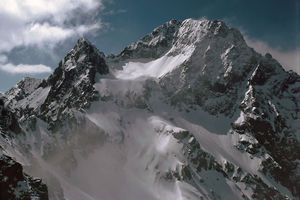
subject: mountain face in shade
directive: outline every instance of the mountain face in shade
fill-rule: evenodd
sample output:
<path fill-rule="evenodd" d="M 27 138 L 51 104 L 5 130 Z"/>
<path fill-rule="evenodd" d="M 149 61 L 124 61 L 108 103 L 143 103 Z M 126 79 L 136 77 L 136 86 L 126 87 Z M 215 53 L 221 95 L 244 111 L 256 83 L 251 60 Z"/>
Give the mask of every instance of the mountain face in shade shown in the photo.
<path fill-rule="evenodd" d="M 255 199 L 298 199 L 300 185 L 299 166 L 300 104 L 300 76 L 291 71 L 286 72 L 278 62 L 269 54 L 262 56 L 247 45 L 240 32 L 220 21 L 200 20 L 187 19 L 183 21 L 172 20 L 155 29 L 149 34 L 127 47 L 118 55 L 106 56 L 84 38 L 79 39 L 76 45 L 59 64 L 54 73 L 44 80 L 25 78 L 3 96 L 3 105 L 16 117 L 14 129 L 6 128 L 5 132 L 10 132 L 11 137 L 1 140 L 3 152 L 22 164 L 27 174 L 43 178 L 49 190 L 49 199 L 131 199 Z"/>
<path fill-rule="evenodd" d="M 47 186 L 39 179 L 34 179 L 29 176 L 23 172 L 22 165 L 16 162 L 9 157 L 1 154 L 0 159 L 0 192 L 1 190 L 0 197 L 2 199 L 11 199 L 22 200 L 24 199 L 28 200 L 33 199 L 48 199 L 48 195 Z"/>
<path fill-rule="evenodd" d="M 60 118 L 65 116 L 62 113 L 69 115 L 69 109 L 71 108 L 84 109 L 93 101 L 97 100 L 97 93 L 93 87 L 95 82 L 96 74 L 103 75 L 108 74 L 109 70 L 104 59 L 104 54 L 101 52 L 88 41 L 81 37 L 76 45 L 60 63 L 58 68 L 54 72 L 42 85 L 44 87 L 51 87 L 47 97 L 41 107 L 41 114 L 46 121 L 56 122 Z M 52 119 L 53 115 L 59 118 Z"/>
<path fill-rule="evenodd" d="M 24 199 L 28 200 L 35 199 L 48 199 L 48 193 L 47 186 L 40 179 L 34 178 L 30 176 L 23 172 L 23 168 L 21 164 L 17 162 L 10 157 L 6 155 L 13 151 L 8 150 L 13 147 L 12 142 L 13 144 L 14 137 L 23 134 L 23 132 L 20 127 L 15 116 L 5 105 L 3 99 L 0 99 L 0 199 L 9 199 L 20 200 Z"/>

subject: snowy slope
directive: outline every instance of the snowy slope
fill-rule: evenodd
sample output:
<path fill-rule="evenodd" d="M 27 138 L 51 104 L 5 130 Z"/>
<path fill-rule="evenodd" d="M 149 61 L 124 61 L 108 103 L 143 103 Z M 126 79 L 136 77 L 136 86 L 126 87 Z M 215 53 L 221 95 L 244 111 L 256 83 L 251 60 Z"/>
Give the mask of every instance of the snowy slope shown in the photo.
<path fill-rule="evenodd" d="M 157 28 L 151 33 L 124 49 L 119 55 L 107 57 L 83 37 L 61 62 L 53 74 L 45 80 L 24 79 L 5 95 L 6 105 L 18 115 L 20 125 L 25 134 L 20 135 L 14 140 L 14 148 L 6 147 L 11 156 L 24 165 L 24 170 L 29 174 L 43 178 L 48 187 L 50 199 L 89 199 L 122 200 L 143 199 L 185 200 L 190 199 L 299 199 L 299 125 L 300 78 L 296 73 L 284 71 L 279 63 L 268 54 L 263 56 L 248 47 L 239 31 L 219 21 L 187 19 L 181 22 L 173 20 Z"/>
<path fill-rule="evenodd" d="M 34 178 L 25 173 L 21 164 L 19 163 L 26 164 L 26 156 L 20 152 L 20 149 L 17 144 L 16 146 L 14 141 L 16 135 L 21 135 L 23 133 L 14 115 L 4 104 L 3 99 L 0 99 L 0 199 L 4 199 L 11 200 L 9 199 L 18 200 L 26 199 L 31 200 L 48 199 L 48 191 L 47 186 L 43 183 L 41 179 Z M 14 159 L 11 157 L 13 155 Z M 14 161 L 18 160 L 19 162 Z"/>

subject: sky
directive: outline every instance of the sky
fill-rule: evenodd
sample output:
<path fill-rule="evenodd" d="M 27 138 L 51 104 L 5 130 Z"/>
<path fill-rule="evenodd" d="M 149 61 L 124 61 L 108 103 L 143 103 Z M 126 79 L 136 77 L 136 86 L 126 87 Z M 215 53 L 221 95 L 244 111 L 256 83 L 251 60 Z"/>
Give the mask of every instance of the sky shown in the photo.
<path fill-rule="evenodd" d="M 199 19 L 203 17 L 210 19 L 217 19 L 225 21 L 229 26 L 237 28 L 242 32 L 249 46 L 263 54 L 269 52 L 288 70 L 292 69 L 300 75 L 300 0 L 275 0 L 271 1 L 266 0 L 184 0 L 83 0 L 0 0 L 0 92 L 5 92 L 25 76 L 40 78 L 48 77 L 57 66 L 59 62 L 74 46 L 78 38 L 83 36 L 90 40 L 98 49 L 106 54 L 117 54 L 126 46 L 139 39 L 160 25 L 172 19 L 183 20 L 187 18 Z"/>

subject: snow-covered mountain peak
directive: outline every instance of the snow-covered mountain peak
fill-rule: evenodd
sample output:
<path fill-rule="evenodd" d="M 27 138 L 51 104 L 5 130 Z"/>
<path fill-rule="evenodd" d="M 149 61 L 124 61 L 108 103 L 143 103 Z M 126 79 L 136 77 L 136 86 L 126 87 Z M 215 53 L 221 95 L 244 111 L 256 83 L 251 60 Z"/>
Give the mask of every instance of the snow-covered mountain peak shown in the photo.
<path fill-rule="evenodd" d="M 59 67 L 62 67 L 65 71 L 69 71 L 75 68 L 80 68 L 76 70 L 83 70 L 85 69 L 80 69 L 83 67 L 95 67 L 98 72 L 102 74 L 108 73 L 108 69 L 105 67 L 99 67 L 105 62 L 104 59 L 105 56 L 103 52 L 101 52 L 85 38 L 83 37 L 79 39 L 77 43 L 74 47 L 61 62 Z"/>
<path fill-rule="evenodd" d="M 12 88 L 5 93 L 9 100 L 10 99 L 14 98 L 17 101 L 22 99 L 28 95 L 34 92 L 34 91 L 39 85 L 42 81 L 42 79 L 33 78 L 29 77 L 25 77 L 20 81 Z"/>
<path fill-rule="evenodd" d="M 213 42 L 219 40 L 222 38 L 228 42 L 226 43 L 231 43 L 235 45 L 240 45 L 245 42 L 241 33 L 237 30 L 233 28 L 228 27 L 224 22 L 217 20 L 213 20 L 213 21 L 204 18 L 200 19 L 187 19 L 182 22 L 176 34 L 176 42 L 174 43 L 175 47 L 177 45 L 183 46 L 184 45 L 192 46 L 197 46 L 197 43 L 201 42 L 208 39 Z M 203 46 L 200 47 L 203 48 Z"/>
<path fill-rule="evenodd" d="M 234 43 L 237 45 L 246 45 L 242 35 L 239 31 L 233 28 L 229 28 L 224 22 L 216 20 L 213 21 L 204 18 L 200 19 L 187 19 L 183 21 L 171 20 L 160 26 L 154 29 L 153 31 L 136 42 L 126 47 L 118 56 L 124 59 L 158 58 L 162 56 L 166 53 L 170 55 L 181 53 L 187 49 L 185 48 L 196 48 L 198 42 L 200 42 L 206 37 L 212 40 L 217 40 L 218 37 L 222 37 L 227 40 L 228 43 Z"/>
<path fill-rule="evenodd" d="M 43 99 L 43 98 L 40 92 L 41 88 L 39 88 L 40 85 L 43 81 L 43 79 L 39 79 L 35 78 L 25 77 L 13 87 L 9 90 L 6 92 L 4 97 L 6 102 L 5 104 L 19 117 L 23 114 L 20 113 L 20 108 L 24 108 L 28 106 L 28 107 L 35 108 L 39 105 L 39 101 Z M 39 98 L 36 97 L 39 96 Z"/>
<path fill-rule="evenodd" d="M 182 21 L 173 20 L 166 23 L 153 30 L 152 32 L 136 42 L 127 47 L 116 57 L 112 59 L 114 63 L 118 63 L 123 62 L 122 70 L 118 71 L 116 76 L 121 78 L 130 79 L 137 78 L 143 76 L 147 76 L 159 78 L 175 70 L 174 74 L 182 76 L 178 69 L 188 63 L 197 63 L 196 67 L 189 66 L 188 68 L 194 68 L 189 70 L 185 66 L 185 73 L 184 77 L 188 77 L 187 73 L 191 72 L 191 76 L 197 76 L 201 74 L 206 75 L 214 83 L 222 79 L 225 82 L 230 82 L 230 80 L 243 76 L 249 69 L 249 64 L 244 67 L 239 67 L 238 62 L 250 62 L 251 58 L 258 56 L 252 49 L 248 47 L 241 33 L 236 29 L 228 27 L 224 22 L 216 20 L 212 21 L 203 18 L 198 20 L 194 19 L 189 19 Z M 172 63 L 172 67 L 165 63 Z"/>
<path fill-rule="evenodd" d="M 93 87 L 95 80 L 97 74 L 102 75 L 108 74 L 109 70 L 105 60 L 105 55 L 101 52 L 85 38 L 81 38 L 74 47 L 60 63 L 54 72 L 41 86 L 44 87 L 50 87 L 50 90 L 45 101 L 41 107 L 42 116 L 48 121 L 50 117 L 55 117 L 56 120 L 58 113 L 64 111 L 66 114 L 68 109 L 75 107 L 80 108 L 85 107 L 91 103 L 89 102 L 96 98 L 97 94 Z"/>
<path fill-rule="evenodd" d="M 234 49 L 235 45 L 241 48 L 248 48 L 239 31 L 229 28 L 222 21 L 212 21 L 205 19 L 196 20 L 194 19 L 189 19 L 182 21 L 172 20 L 162 25 L 155 29 L 149 34 L 124 49 L 117 57 L 109 58 L 112 69 L 116 69 L 115 76 L 121 79 L 135 79 L 141 77 L 150 77 L 160 79 L 162 79 L 165 75 L 170 74 L 180 75 L 179 69 L 181 71 L 183 66 L 190 62 L 198 62 L 202 63 L 195 68 L 193 74 L 198 74 L 206 72 L 211 74 L 207 76 L 217 77 L 220 72 L 224 71 L 223 66 L 213 64 L 207 71 L 205 64 L 203 63 L 206 52 L 211 53 L 216 59 L 220 59 L 221 55 L 226 52 L 229 48 Z M 231 68 L 227 71 L 227 76 Z M 249 55 L 249 52 L 244 53 Z"/>
<path fill-rule="evenodd" d="M 33 166 L 37 163 L 55 176 L 56 182 L 50 181 L 49 186 L 52 194 L 58 192 L 57 199 L 62 199 L 63 193 L 67 199 L 139 199 L 145 195 L 151 199 L 287 199 L 298 198 L 299 178 L 298 174 L 299 168 L 300 76 L 291 72 L 285 72 L 279 63 L 268 54 L 263 56 L 248 47 L 240 32 L 221 21 L 187 19 L 183 21 L 172 20 L 155 29 L 149 34 L 126 48 L 117 56 L 106 57 L 85 38 L 81 38 L 48 79 L 40 80 L 26 78 L 4 96 L 5 103 L 18 111 L 20 126 L 26 135 L 19 141 L 21 145 L 20 152 L 29 152 L 28 160 L 34 158 Z M 64 192 L 60 192 L 57 182 L 61 184 Z M 14 103 L 7 104 L 8 96 Z M 10 155 L 17 155 L 12 149 Z M 20 93 L 25 94 L 19 99 Z"/>
<path fill-rule="evenodd" d="M 158 58 L 168 51 L 172 46 L 175 35 L 179 28 L 182 21 L 172 20 L 154 29 L 153 31 L 136 42 L 126 47 L 125 48 L 125 49 L 117 56 L 122 58 L 123 59 L 129 59 L 152 58 Z"/>
<path fill-rule="evenodd" d="M 95 81 L 95 77 L 97 73 L 102 74 L 100 75 L 108 74 L 109 70 L 105 60 L 105 55 L 101 52 L 85 38 L 81 38 L 74 47 L 59 64 L 59 65 L 55 70 L 53 74 L 47 79 L 48 85 L 52 86 L 52 90 L 56 90 L 62 87 L 66 84 L 74 87 L 78 85 L 83 81 L 88 81 L 92 85 Z"/>

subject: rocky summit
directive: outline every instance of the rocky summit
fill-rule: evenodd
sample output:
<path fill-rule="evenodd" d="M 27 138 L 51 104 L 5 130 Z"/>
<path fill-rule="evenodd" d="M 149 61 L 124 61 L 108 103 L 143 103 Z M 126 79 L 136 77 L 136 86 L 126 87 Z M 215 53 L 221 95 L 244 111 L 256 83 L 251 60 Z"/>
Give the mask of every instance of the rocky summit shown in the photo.
<path fill-rule="evenodd" d="M 172 20 L 160 26 L 144 37 L 125 48 L 120 54 L 106 56 L 85 38 L 81 38 L 49 77 L 45 79 L 24 78 L 18 84 L 1 96 L 0 107 L 0 155 L 0 199 L 49 199 L 56 200 L 69 199 L 142 200 L 255 199 L 299 199 L 300 177 L 299 173 L 300 145 L 300 76 L 292 71 L 285 71 L 280 64 L 269 54 L 261 55 L 248 46 L 240 32 L 221 21 L 187 19 L 183 21 Z"/>

